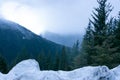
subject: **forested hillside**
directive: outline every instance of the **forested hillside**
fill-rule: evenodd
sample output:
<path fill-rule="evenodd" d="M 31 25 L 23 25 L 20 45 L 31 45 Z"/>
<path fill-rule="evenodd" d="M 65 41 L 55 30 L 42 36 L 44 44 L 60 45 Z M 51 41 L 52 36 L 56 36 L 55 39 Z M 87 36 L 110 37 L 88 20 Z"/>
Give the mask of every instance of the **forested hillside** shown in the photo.
<path fill-rule="evenodd" d="M 105 65 L 109 67 L 110 68 L 116 67 L 116 66 L 120 65 L 120 12 L 117 13 L 119 14 L 115 16 L 111 16 L 111 14 L 110 14 L 114 8 L 113 7 L 111 3 L 110 3 L 106 0 L 97 0 L 98 3 L 98 7 L 94 8 L 91 17 L 93 17 L 89 19 L 88 25 L 86 29 L 86 33 L 85 33 L 81 44 L 79 40 L 77 40 L 74 44 L 72 48 L 71 48 L 57 44 L 39 36 L 26 29 L 19 25 L 15 23 L 4 20 L 0 20 L 0 55 L 1 53 L 0 60 L 0 72 L 5 73 L 6 73 L 16 64 L 22 60 L 32 58 L 36 59 L 38 61 L 41 70 L 64 70 L 66 71 L 71 70 L 85 66 L 96 66 Z"/>
<path fill-rule="evenodd" d="M 44 68 L 43 69 L 48 69 L 48 66 L 47 65 L 49 65 L 51 61 L 50 61 L 51 59 L 54 65 L 54 62 L 56 58 L 55 58 L 57 55 L 60 56 L 62 52 L 62 47 L 64 46 L 60 45 L 59 45 L 55 43 L 45 39 L 40 36 L 39 36 L 28 30 L 20 25 L 10 21 L 3 19 L 1 19 L 0 22 L 0 57 L 1 55 L 0 60 L 0 68 L 2 72 L 4 72 L 8 71 L 1 68 L 9 69 L 8 70 L 12 68 L 12 66 L 13 66 L 19 62 L 26 59 L 33 58 L 39 60 L 41 59 L 40 56 L 44 57 L 42 59 L 44 60 L 40 61 L 38 61 L 44 64 Z M 46 65 L 46 68 L 45 67 Z"/>

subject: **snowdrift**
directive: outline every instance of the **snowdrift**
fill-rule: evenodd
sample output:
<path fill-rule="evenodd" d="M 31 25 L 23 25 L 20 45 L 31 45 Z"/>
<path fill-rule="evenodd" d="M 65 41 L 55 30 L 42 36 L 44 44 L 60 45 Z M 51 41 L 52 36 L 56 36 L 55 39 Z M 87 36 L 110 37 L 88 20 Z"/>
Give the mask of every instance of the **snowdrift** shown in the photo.
<path fill-rule="evenodd" d="M 90 66 L 81 68 L 71 71 L 40 71 L 39 65 L 38 62 L 32 59 L 28 59 L 30 60 L 25 60 L 17 64 L 8 74 L 4 74 L 0 73 L 0 80 L 120 80 L 120 66 L 119 66 L 115 68 L 110 70 L 111 69 L 107 69 L 109 68 L 105 66 L 92 67 Z"/>

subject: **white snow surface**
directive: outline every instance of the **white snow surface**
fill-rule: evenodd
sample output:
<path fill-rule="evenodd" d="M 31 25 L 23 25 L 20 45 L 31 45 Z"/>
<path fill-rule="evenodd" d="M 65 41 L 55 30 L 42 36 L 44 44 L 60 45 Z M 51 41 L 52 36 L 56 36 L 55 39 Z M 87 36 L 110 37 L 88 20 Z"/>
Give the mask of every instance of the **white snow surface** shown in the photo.
<path fill-rule="evenodd" d="M 28 59 L 30 60 L 25 60 L 17 64 L 8 74 L 4 74 L 0 73 L 0 80 L 120 80 L 120 66 L 119 66 L 115 68 L 110 70 L 111 69 L 107 69 L 109 68 L 105 66 L 100 66 L 94 67 L 90 66 L 77 69 L 76 69 L 72 71 L 42 71 L 40 70 L 38 62 L 33 59 Z"/>

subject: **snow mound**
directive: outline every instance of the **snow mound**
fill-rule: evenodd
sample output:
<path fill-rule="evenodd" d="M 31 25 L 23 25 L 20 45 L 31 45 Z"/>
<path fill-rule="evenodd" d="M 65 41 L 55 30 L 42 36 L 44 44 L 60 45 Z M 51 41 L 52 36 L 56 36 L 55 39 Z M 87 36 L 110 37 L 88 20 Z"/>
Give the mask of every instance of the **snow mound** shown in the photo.
<path fill-rule="evenodd" d="M 26 60 L 19 63 L 9 72 L 9 74 L 20 75 L 27 72 L 33 72 L 40 71 L 39 65 L 38 62 L 34 61 L 36 60 L 28 59 L 30 60 Z"/>
<path fill-rule="evenodd" d="M 0 80 L 120 80 L 120 66 L 117 67 L 111 70 L 107 68 L 109 67 L 106 66 L 100 66 L 94 67 L 90 66 L 81 68 L 71 71 L 40 71 L 39 65 L 38 62 L 32 59 L 28 59 L 30 60 L 25 60 L 16 65 L 8 74 L 4 74 L 0 73 Z"/>

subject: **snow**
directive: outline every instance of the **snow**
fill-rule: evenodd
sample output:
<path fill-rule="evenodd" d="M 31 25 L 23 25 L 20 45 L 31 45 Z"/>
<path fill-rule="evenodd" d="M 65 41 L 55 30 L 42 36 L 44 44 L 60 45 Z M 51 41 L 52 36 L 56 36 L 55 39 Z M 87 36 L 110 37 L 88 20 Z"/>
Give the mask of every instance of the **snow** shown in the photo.
<path fill-rule="evenodd" d="M 17 64 L 8 74 L 4 74 L 0 73 L 0 80 L 120 80 L 120 66 L 119 66 L 115 68 L 110 70 L 107 66 L 98 66 L 94 67 L 90 66 L 77 69 L 76 69 L 72 71 L 51 71 L 53 70 L 47 71 L 42 71 L 40 70 L 38 62 L 33 59 L 28 59 L 30 60 L 25 60 Z"/>
<path fill-rule="evenodd" d="M 111 73 L 112 71 L 115 77 L 115 80 L 120 80 L 120 64 L 119 66 L 111 70 Z"/>

